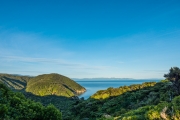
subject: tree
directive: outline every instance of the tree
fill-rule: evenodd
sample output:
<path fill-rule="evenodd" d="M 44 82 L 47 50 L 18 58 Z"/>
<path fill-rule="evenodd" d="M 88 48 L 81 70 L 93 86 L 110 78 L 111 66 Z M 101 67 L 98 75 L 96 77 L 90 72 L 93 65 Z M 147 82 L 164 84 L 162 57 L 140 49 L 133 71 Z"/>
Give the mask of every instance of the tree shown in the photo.
<path fill-rule="evenodd" d="M 21 93 L 11 91 L 7 86 L 0 82 L 0 120 L 62 120 L 62 115 L 60 111 L 54 106 L 51 104 L 47 106 L 43 106 L 41 103 L 35 102 L 29 99 L 25 98 L 25 96 Z"/>
<path fill-rule="evenodd" d="M 180 94 L 180 69 L 178 67 L 174 67 L 172 68 L 171 66 L 171 70 L 170 68 L 169 73 L 164 75 L 164 77 L 170 81 L 171 83 L 172 81 L 173 87 L 179 96 Z"/>

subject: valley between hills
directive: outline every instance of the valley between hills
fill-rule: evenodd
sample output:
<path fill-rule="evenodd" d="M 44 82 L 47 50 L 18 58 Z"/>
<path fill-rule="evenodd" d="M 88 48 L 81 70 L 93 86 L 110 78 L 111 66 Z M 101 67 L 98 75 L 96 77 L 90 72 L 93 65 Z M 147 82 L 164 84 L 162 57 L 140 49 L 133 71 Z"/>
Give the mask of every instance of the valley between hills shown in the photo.
<path fill-rule="evenodd" d="M 86 100 L 82 98 L 80 100 L 77 96 L 85 92 L 87 88 L 85 88 L 69 78 L 65 76 L 53 73 L 54 74 L 45 74 L 34 77 L 16 75 L 6 74 L 0 74 L 0 119 L 5 120 L 3 119 L 19 120 L 23 119 L 30 120 L 179 120 L 180 118 L 180 70 L 177 66 L 170 69 L 169 73 L 164 75 L 166 79 L 159 82 L 147 82 L 140 84 L 135 84 L 128 86 L 121 86 L 117 88 L 113 88 L 111 87 L 105 90 L 98 91 Z"/>

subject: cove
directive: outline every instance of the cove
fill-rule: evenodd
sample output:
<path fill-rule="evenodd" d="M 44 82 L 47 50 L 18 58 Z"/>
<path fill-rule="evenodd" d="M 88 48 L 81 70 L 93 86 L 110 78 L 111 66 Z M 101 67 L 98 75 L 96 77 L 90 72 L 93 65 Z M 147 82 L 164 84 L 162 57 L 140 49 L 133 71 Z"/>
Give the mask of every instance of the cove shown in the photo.
<path fill-rule="evenodd" d="M 88 98 L 99 90 L 104 90 L 110 87 L 117 88 L 121 86 L 128 86 L 134 84 L 141 84 L 145 82 L 157 82 L 161 80 L 159 79 L 126 79 L 128 80 L 124 79 L 116 80 L 117 79 L 113 80 L 114 79 L 108 80 L 100 80 L 96 79 L 98 80 L 92 79 L 94 80 L 84 79 L 82 80 L 74 79 L 76 82 L 86 88 L 87 91 L 79 96 L 79 98 L 85 97 L 84 98 L 84 99 L 88 99 Z"/>

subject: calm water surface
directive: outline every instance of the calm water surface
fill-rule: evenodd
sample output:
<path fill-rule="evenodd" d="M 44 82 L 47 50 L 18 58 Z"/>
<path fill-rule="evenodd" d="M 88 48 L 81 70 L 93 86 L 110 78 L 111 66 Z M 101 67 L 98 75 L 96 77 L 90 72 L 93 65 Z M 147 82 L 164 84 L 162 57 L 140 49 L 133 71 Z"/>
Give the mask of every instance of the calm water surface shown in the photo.
<path fill-rule="evenodd" d="M 87 91 L 83 94 L 79 96 L 80 98 L 83 97 L 86 99 L 88 98 L 99 90 L 104 90 L 110 87 L 116 88 L 121 86 L 125 86 L 126 84 L 126 86 L 134 84 L 140 84 L 144 82 L 157 82 L 161 80 L 148 79 L 150 80 L 145 79 L 147 80 L 86 80 L 82 79 L 84 80 L 74 80 L 81 85 L 86 88 Z"/>

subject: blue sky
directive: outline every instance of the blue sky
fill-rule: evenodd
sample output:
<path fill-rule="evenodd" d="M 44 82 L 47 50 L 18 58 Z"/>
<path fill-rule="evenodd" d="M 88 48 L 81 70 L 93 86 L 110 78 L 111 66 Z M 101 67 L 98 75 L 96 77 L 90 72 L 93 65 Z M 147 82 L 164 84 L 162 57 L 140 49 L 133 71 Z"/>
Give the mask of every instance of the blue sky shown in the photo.
<path fill-rule="evenodd" d="M 169 68 L 175 66 L 180 67 L 180 4 L 180 0 L 96 0 L 52 0 L 54 1 L 46 0 L 0 0 L 0 73 L 6 73 L 28 75 L 37 75 L 47 73 L 58 73 L 73 78 L 113 77 L 126 78 L 163 78 L 163 75 L 168 72 Z"/>

